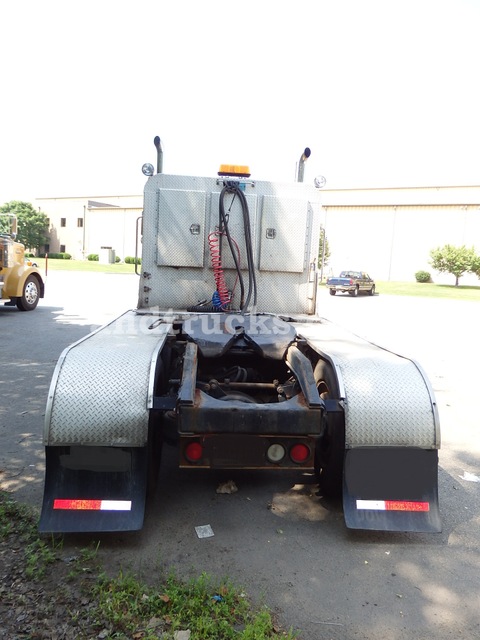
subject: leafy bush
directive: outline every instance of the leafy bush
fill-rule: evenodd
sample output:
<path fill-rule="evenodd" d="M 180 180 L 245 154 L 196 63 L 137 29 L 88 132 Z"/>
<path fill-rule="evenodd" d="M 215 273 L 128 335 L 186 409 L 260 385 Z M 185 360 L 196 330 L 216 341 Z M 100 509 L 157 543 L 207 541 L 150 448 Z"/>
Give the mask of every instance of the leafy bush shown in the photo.
<path fill-rule="evenodd" d="M 45 255 L 48 255 L 49 260 L 50 259 L 58 259 L 71 260 L 72 258 L 71 254 L 62 252 L 63 253 L 48 252 L 48 254 L 43 254 L 42 253 L 40 257 L 45 257 Z"/>
<path fill-rule="evenodd" d="M 141 264 L 141 258 L 137 258 L 130 256 L 126 256 L 125 259 L 125 263 L 128 264 Z"/>
<path fill-rule="evenodd" d="M 90 254 L 87 256 L 87 260 L 90 261 L 99 261 L 99 255 L 97 254 Z"/>
<path fill-rule="evenodd" d="M 420 270 L 415 273 L 415 275 L 416 281 L 420 283 L 426 283 L 431 282 L 431 275 L 428 271 Z"/>
<path fill-rule="evenodd" d="M 115 263 L 119 263 L 121 262 L 121 258 L 118 256 L 116 256 L 115 259 Z"/>

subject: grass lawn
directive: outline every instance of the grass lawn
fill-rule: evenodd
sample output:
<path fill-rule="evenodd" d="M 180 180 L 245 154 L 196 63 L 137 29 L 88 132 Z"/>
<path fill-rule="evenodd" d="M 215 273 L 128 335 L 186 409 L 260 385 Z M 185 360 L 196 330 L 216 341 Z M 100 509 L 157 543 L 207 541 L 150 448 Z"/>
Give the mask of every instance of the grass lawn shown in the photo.
<path fill-rule="evenodd" d="M 409 282 L 385 281 L 376 281 L 376 290 L 377 294 L 421 297 L 438 298 L 442 298 L 456 300 L 467 300 L 480 301 L 480 281 L 478 286 L 467 285 L 463 286 L 461 284 L 458 286 L 442 284 Z M 325 286 L 324 284 L 319 286 Z"/>
<path fill-rule="evenodd" d="M 438 298 L 443 298 L 455 300 L 475 300 L 480 301 L 480 286 L 464 286 L 460 285 L 457 287 L 452 285 L 429 283 L 382 281 L 376 281 L 376 290 L 377 294 Z"/>
<path fill-rule="evenodd" d="M 405 282 L 376 281 L 376 289 L 379 294 L 412 296 L 438 298 L 444 298 L 456 300 L 480 300 L 480 279 L 478 286 L 462 285 L 457 286 L 452 285 L 429 283 Z M 48 270 L 78 271 L 104 273 L 135 274 L 135 265 L 119 263 L 111 264 L 104 264 L 94 261 L 85 261 L 54 259 L 48 259 Z M 45 269 L 45 259 L 35 258 L 40 269 Z M 141 264 L 138 269 L 141 271 Z"/>
<path fill-rule="evenodd" d="M 479 286 L 461 285 L 457 286 L 453 285 L 429 283 L 405 282 L 376 282 L 376 289 L 379 294 L 398 295 L 423 297 L 438 298 L 445 298 L 455 300 L 475 300 L 480 301 L 480 279 Z"/>
<path fill-rule="evenodd" d="M 48 271 L 77 271 L 101 273 L 135 274 L 135 265 L 122 263 L 108 264 L 104 264 L 97 261 L 91 261 L 54 259 L 50 258 L 48 261 Z M 46 261 L 44 258 L 33 258 L 38 265 L 39 269 L 44 270 Z M 139 273 L 141 270 L 141 265 L 139 265 Z"/>

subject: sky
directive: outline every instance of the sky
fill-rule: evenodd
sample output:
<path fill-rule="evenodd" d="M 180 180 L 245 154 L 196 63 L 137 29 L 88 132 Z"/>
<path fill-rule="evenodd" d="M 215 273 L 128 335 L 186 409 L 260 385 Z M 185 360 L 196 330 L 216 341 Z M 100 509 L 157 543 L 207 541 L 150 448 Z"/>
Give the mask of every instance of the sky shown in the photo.
<path fill-rule="evenodd" d="M 145 179 L 140 169 L 144 162 L 157 162 L 153 139 L 158 134 L 162 140 L 164 173 L 215 176 L 220 163 L 248 164 L 255 179 L 294 181 L 297 163 L 305 147 L 312 149 L 303 180 L 311 183 L 318 174 L 326 177 L 326 189 L 376 187 L 479 185 L 480 125 L 479 63 L 480 59 L 480 0 L 244 0 L 237 2 L 213 0 L 2 0 L 0 12 L 0 203 L 46 197 L 142 194 Z"/>

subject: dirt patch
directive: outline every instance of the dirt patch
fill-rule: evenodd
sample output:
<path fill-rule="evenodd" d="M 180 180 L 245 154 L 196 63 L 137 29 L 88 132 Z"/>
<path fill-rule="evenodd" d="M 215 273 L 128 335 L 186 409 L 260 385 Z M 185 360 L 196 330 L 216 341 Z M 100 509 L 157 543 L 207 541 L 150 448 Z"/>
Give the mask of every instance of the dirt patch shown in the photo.
<path fill-rule="evenodd" d="M 56 549 L 33 536 L 34 523 L 25 511 L 17 511 L 17 507 L 0 496 L 0 506 L 3 515 L 11 516 L 6 527 L 3 523 L 0 539 L 0 640 L 40 639 L 59 640 L 90 639 L 101 637 L 102 625 L 93 616 L 95 605 L 93 590 L 98 574 L 98 568 L 84 555 L 66 556 L 60 548 Z"/>

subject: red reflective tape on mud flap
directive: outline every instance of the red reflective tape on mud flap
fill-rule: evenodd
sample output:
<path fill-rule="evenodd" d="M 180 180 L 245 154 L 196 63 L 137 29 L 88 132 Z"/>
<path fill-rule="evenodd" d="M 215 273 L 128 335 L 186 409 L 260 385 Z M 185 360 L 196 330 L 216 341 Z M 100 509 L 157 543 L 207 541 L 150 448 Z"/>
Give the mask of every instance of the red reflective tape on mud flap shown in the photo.
<path fill-rule="evenodd" d="M 89 511 L 131 511 L 132 501 L 87 499 L 55 499 L 53 505 L 53 510 L 66 510 Z"/>
<path fill-rule="evenodd" d="M 412 501 L 399 501 L 377 500 L 363 500 L 357 499 L 356 504 L 357 509 L 362 510 L 389 511 L 418 512 L 428 512 L 430 509 L 430 505 L 428 502 Z"/>

